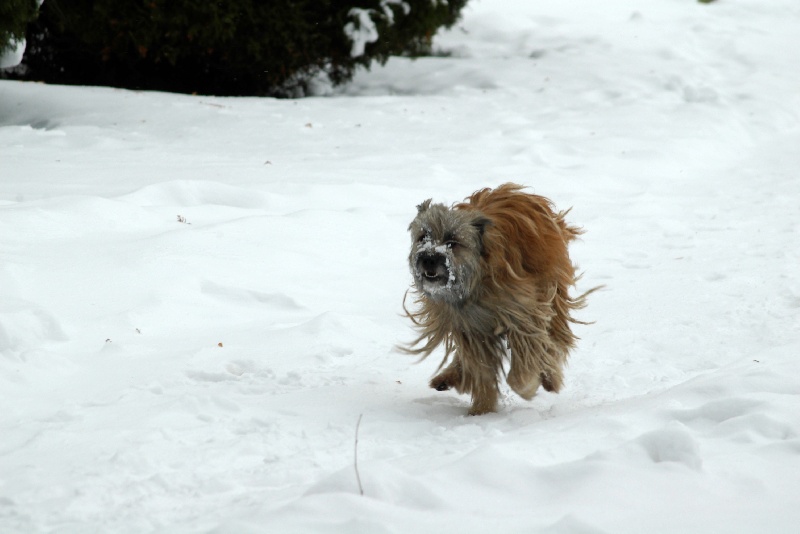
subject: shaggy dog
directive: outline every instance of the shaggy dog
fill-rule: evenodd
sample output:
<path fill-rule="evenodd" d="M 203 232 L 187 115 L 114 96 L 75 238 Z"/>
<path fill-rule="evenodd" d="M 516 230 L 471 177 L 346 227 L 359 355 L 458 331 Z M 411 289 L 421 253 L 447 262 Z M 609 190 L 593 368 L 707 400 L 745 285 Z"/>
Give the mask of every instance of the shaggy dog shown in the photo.
<path fill-rule="evenodd" d="M 418 214 L 409 226 L 412 242 L 409 262 L 417 295 L 418 311 L 410 312 L 404 302 L 403 309 L 421 333 L 404 351 L 426 357 L 440 345 L 444 346 L 445 356 L 429 386 L 439 391 L 454 388 L 457 392 L 472 394 L 471 416 L 495 411 L 499 395 L 498 380 L 504 375 L 509 386 L 524 399 L 531 400 L 540 385 L 547 391 L 558 392 L 563 382 L 562 368 L 576 339 L 569 324 L 577 322 L 570 313 L 585 306 L 585 298 L 592 290 L 577 297 L 570 297 L 569 289 L 578 279 L 568 254 L 568 244 L 582 232 L 564 221 L 567 212 L 554 212 L 552 203 L 544 197 L 522 192 L 522 185 L 505 184 L 495 189 L 483 189 L 451 208 L 427 200 L 418 206 Z M 504 366 L 506 360 L 511 364 L 506 375 Z"/>

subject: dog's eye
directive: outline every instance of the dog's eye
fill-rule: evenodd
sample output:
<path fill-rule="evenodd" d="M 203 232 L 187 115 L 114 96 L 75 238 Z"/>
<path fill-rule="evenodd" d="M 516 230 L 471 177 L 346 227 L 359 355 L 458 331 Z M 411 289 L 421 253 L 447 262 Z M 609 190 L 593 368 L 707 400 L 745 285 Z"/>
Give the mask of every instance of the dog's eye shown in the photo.
<path fill-rule="evenodd" d="M 448 248 L 453 249 L 461 245 L 460 244 L 460 243 L 454 240 L 450 240 L 445 243 Z"/>
<path fill-rule="evenodd" d="M 419 242 L 420 243 L 425 241 L 428 236 L 427 234 L 423 234 L 418 237 L 417 242 Z"/>

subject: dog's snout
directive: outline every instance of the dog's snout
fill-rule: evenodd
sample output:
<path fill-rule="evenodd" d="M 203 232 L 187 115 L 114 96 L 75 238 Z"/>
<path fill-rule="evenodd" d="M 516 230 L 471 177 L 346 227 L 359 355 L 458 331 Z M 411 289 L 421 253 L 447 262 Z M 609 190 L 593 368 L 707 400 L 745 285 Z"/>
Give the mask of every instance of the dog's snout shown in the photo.
<path fill-rule="evenodd" d="M 429 277 L 435 277 L 440 275 L 446 264 L 444 256 L 437 254 L 424 254 L 419 257 L 418 264 L 423 274 Z"/>
<path fill-rule="evenodd" d="M 420 263 L 424 271 L 435 271 L 437 262 L 436 261 L 435 256 L 428 255 L 420 257 Z"/>

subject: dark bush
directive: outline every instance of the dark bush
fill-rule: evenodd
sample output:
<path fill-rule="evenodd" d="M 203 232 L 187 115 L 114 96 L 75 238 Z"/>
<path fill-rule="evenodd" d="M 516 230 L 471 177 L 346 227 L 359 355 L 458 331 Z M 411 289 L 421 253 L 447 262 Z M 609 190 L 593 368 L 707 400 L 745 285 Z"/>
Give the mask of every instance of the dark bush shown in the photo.
<path fill-rule="evenodd" d="M 25 38 L 27 25 L 36 18 L 37 8 L 37 4 L 36 0 L 2 0 L 0 3 L 0 56 L 11 49 L 11 41 L 18 42 Z"/>
<path fill-rule="evenodd" d="M 349 81 L 358 65 L 369 67 L 373 61 L 385 62 L 390 55 L 417 54 L 425 50 L 437 28 L 451 26 L 467 0 L 232 0 L 210 1 L 186 0 L 48 0 L 41 6 L 39 19 L 30 27 L 22 77 L 55 83 L 105 85 L 132 88 L 223 95 L 265 95 L 288 96 L 303 94 L 312 78 L 324 73 L 334 85 Z M 352 56 L 353 43 L 343 28 L 358 29 L 360 16 L 367 8 L 379 36 L 378 40 L 367 44 L 362 55 Z"/>

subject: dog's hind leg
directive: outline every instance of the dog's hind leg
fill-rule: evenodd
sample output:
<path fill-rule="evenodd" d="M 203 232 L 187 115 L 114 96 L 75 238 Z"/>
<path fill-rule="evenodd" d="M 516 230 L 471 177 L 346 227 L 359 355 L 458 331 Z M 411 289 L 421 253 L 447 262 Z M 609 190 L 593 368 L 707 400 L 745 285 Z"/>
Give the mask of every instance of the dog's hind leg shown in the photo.
<path fill-rule="evenodd" d="M 548 372 L 543 372 L 541 375 L 541 379 L 542 387 L 547 391 L 558 393 L 562 387 L 563 381 L 563 375 L 560 369 L 555 369 Z"/>
<path fill-rule="evenodd" d="M 532 400 L 542 382 L 542 368 L 539 363 L 537 355 L 546 349 L 541 344 L 537 337 L 520 335 L 512 333 L 507 336 L 511 363 L 506 380 L 507 384 L 521 397 L 526 400 Z"/>
<path fill-rule="evenodd" d="M 519 361 L 513 361 L 507 379 L 507 384 L 521 397 L 526 400 L 531 400 L 542 383 L 542 375 L 535 371 L 530 370 L 521 365 Z"/>
<path fill-rule="evenodd" d="M 547 348 L 547 357 L 543 363 L 540 376 L 542 387 L 547 391 L 557 393 L 561 390 L 564 380 L 562 369 L 566 362 L 568 353 L 568 348 L 557 345 Z"/>

